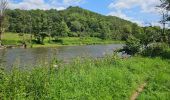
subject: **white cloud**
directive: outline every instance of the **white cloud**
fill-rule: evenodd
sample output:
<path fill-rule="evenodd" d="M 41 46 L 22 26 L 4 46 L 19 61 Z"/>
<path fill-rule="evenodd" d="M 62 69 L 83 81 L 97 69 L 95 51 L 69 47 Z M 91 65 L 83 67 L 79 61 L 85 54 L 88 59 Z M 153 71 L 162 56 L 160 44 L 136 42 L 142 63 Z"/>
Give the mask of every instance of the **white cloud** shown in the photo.
<path fill-rule="evenodd" d="M 107 15 L 114 16 L 130 21 L 136 23 L 140 26 L 143 26 L 143 22 L 138 20 L 133 19 L 135 18 L 129 17 L 125 14 L 121 12 L 123 11 L 119 10 L 116 12 L 111 12 Z"/>
<path fill-rule="evenodd" d="M 155 6 L 159 5 L 160 4 L 160 0 L 117 0 L 113 2 L 109 5 L 110 10 L 111 9 L 117 9 L 121 10 L 126 9 L 130 9 L 136 7 L 140 7 L 138 8 L 142 9 L 142 12 L 155 12 Z"/>
<path fill-rule="evenodd" d="M 156 6 L 160 4 L 160 0 L 114 0 L 113 2 L 108 5 L 108 8 L 112 10 L 108 15 L 116 16 L 121 18 L 127 20 L 134 22 L 141 26 L 142 25 L 143 27 L 143 24 L 144 26 L 143 21 L 139 20 L 136 20 L 136 18 L 129 17 L 124 13 L 122 13 L 126 10 L 127 11 L 133 11 L 135 7 L 136 8 L 140 9 L 139 12 L 140 13 L 148 14 L 149 13 L 158 13 L 157 8 L 156 10 Z"/>
<path fill-rule="evenodd" d="M 9 8 L 14 9 L 18 8 L 21 9 L 46 9 L 50 8 L 50 5 L 47 4 L 43 1 L 45 0 L 23 0 L 22 2 L 16 3 L 15 3 L 11 1 L 9 3 Z"/>
<path fill-rule="evenodd" d="M 119 17 L 123 19 L 130 20 L 131 18 L 127 16 L 120 11 L 116 12 L 111 12 L 107 15 L 115 16 Z"/>
<path fill-rule="evenodd" d="M 63 0 L 63 3 L 68 5 L 71 4 L 78 4 L 83 1 L 81 0 Z"/>
<path fill-rule="evenodd" d="M 44 0 L 23 0 L 20 2 L 15 2 L 15 0 L 9 0 L 9 8 L 12 9 L 17 9 L 15 8 L 22 9 L 28 9 L 26 10 L 31 9 L 41 9 L 45 10 L 50 9 L 55 9 L 62 10 L 69 6 L 73 5 L 77 5 L 83 1 L 84 0 L 63 0 L 59 2 L 59 0 L 49 0 L 48 2 Z"/>

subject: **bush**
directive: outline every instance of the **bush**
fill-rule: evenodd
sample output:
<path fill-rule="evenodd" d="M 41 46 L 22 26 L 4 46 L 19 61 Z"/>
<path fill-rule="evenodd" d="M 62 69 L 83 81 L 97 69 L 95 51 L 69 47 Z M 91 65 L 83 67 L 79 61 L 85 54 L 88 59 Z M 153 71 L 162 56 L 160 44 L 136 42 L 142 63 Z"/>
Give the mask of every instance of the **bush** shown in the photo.
<path fill-rule="evenodd" d="M 125 52 L 131 55 L 139 54 L 143 56 L 155 57 L 158 56 L 165 56 L 165 53 L 169 47 L 168 44 L 160 42 L 153 42 L 155 41 L 145 43 L 147 41 L 142 39 L 144 38 L 141 38 L 139 39 L 131 35 L 131 37 L 130 35 L 126 41 L 126 45 L 123 49 L 123 51 L 127 51 Z M 145 42 L 143 42 L 144 40 Z"/>
<path fill-rule="evenodd" d="M 68 35 L 70 37 L 78 37 L 78 34 L 75 32 L 69 32 Z"/>
<path fill-rule="evenodd" d="M 136 38 L 133 36 L 129 36 L 128 40 L 126 42 L 126 47 L 125 45 L 124 49 L 126 52 L 127 53 L 131 55 L 133 55 L 139 52 L 140 52 L 141 44 L 140 45 L 140 40 Z"/>
<path fill-rule="evenodd" d="M 152 43 L 150 44 L 140 53 L 144 56 L 150 56 L 151 57 L 160 56 L 168 49 L 168 45 L 164 43 Z"/>

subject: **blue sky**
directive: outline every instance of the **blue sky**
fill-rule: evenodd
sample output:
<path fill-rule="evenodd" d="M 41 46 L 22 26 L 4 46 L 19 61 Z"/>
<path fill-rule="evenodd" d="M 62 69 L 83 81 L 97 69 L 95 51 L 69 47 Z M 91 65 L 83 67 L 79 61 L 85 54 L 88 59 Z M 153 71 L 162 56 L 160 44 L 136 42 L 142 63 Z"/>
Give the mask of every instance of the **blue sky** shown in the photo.
<path fill-rule="evenodd" d="M 155 6 L 160 4 L 159 0 L 9 0 L 9 7 L 12 9 L 18 8 L 23 9 L 44 9 L 44 10 L 53 8 L 56 9 L 61 10 L 66 8 L 69 6 L 79 6 L 83 8 L 105 15 L 117 16 L 122 18 L 128 20 L 138 23 L 140 25 L 145 25 L 149 23 L 153 24 L 154 25 L 159 25 L 158 22 L 161 18 L 160 14 L 159 13 L 156 9 Z"/>

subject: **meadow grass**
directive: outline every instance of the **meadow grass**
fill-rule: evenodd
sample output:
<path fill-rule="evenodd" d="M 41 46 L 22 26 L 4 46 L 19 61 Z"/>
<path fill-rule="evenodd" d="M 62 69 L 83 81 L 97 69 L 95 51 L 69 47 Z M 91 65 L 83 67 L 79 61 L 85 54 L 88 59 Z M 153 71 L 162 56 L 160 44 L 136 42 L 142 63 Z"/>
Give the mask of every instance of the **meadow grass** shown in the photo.
<path fill-rule="evenodd" d="M 21 43 L 23 40 L 24 39 L 27 41 L 29 41 L 30 37 L 30 35 L 28 34 L 23 35 L 25 36 L 19 36 L 19 34 L 13 33 L 4 33 L 2 36 L 2 41 L 4 45 L 17 45 L 21 44 Z"/>
<path fill-rule="evenodd" d="M 120 44 L 124 43 L 123 41 L 119 41 L 115 40 L 117 41 L 111 40 L 104 40 L 94 37 L 67 37 L 59 38 L 60 42 L 49 42 L 49 38 L 47 37 L 44 41 L 44 45 L 40 44 L 33 44 L 33 47 L 51 47 L 72 45 L 74 46 L 75 45 L 87 45 L 102 44 Z M 21 44 L 21 43 L 23 40 L 23 36 L 19 36 L 19 34 L 15 33 L 7 33 L 3 34 L 3 44 L 6 45 L 17 45 Z M 29 45 L 30 40 L 30 36 L 31 35 L 28 34 L 24 35 L 24 38 Z"/>
<path fill-rule="evenodd" d="M 54 62 L 50 64 L 42 66 L 35 66 L 35 68 L 30 70 L 22 70 L 15 68 L 10 72 L 6 72 L 1 68 L 0 75 L 0 99 L 25 100 L 29 99 L 52 100 L 65 100 L 69 99 L 80 100 L 129 100 L 134 91 L 138 88 L 141 83 L 147 82 L 146 90 L 145 88 L 138 98 L 140 100 L 146 99 L 151 100 L 161 99 L 162 100 L 168 100 L 170 95 L 170 64 L 169 60 L 164 60 L 160 58 L 152 58 L 134 57 L 127 59 L 120 59 L 115 56 L 108 56 L 101 59 L 89 59 L 91 58 L 83 59 L 78 58 L 68 64 Z M 52 65 L 57 65 L 55 67 Z"/>
<path fill-rule="evenodd" d="M 84 37 L 80 38 L 74 37 L 67 37 L 65 38 L 61 38 L 63 42 L 64 46 L 65 45 L 73 44 L 71 45 L 77 44 L 81 45 L 85 44 L 89 45 L 87 44 L 104 44 L 119 43 L 124 43 L 122 41 L 118 41 L 108 40 L 104 40 L 94 37 Z"/>

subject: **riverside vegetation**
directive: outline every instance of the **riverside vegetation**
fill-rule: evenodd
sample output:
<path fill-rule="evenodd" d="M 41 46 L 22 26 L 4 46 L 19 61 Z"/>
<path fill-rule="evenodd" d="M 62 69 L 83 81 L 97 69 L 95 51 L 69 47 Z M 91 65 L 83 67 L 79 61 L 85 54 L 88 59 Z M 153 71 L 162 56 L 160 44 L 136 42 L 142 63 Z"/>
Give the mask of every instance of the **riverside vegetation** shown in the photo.
<path fill-rule="evenodd" d="M 49 38 L 47 38 L 44 40 L 44 44 L 43 45 L 41 44 L 36 43 L 36 41 L 32 40 L 31 42 L 33 43 L 32 46 L 35 47 L 51 47 L 71 45 L 87 45 L 102 44 L 120 44 L 125 42 L 123 41 L 113 40 L 109 39 L 105 40 L 95 37 L 61 37 L 56 41 L 54 40 L 50 41 Z M 5 33 L 3 36 L 2 41 L 4 45 L 18 45 L 22 44 L 23 40 L 24 41 L 28 44 L 29 47 L 31 45 L 30 42 L 30 36 L 32 35 L 28 34 L 22 35 L 15 33 Z"/>
<path fill-rule="evenodd" d="M 91 99 L 104 100 L 104 99 L 111 100 L 115 99 L 118 100 L 126 100 L 130 99 L 134 91 L 138 88 L 141 83 L 147 82 L 147 86 L 146 86 L 144 91 L 139 95 L 137 99 L 141 100 L 145 99 L 156 100 L 154 99 L 168 100 L 170 97 L 170 65 L 170 61 L 165 59 L 157 58 L 134 57 L 127 59 L 121 59 L 116 56 L 107 56 L 102 59 L 77 59 L 73 61 L 69 64 L 64 64 L 60 62 L 56 62 L 56 59 L 52 64 L 40 66 L 42 65 L 37 66 L 33 69 L 29 70 L 21 70 L 15 67 L 9 72 L 7 72 L 2 69 L 0 71 L 0 99 L 43 99 L 43 100 L 48 99 L 54 100 L 59 99 L 71 99 L 78 100 L 82 99 L 91 100 Z"/>
<path fill-rule="evenodd" d="M 89 100 L 93 99 L 100 100 L 129 100 L 133 94 L 141 84 L 147 83 L 143 91 L 138 95 L 136 99 L 143 100 L 147 99 L 152 100 L 168 100 L 170 97 L 170 55 L 169 51 L 170 39 L 170 29 L 163 28 L 156 26 L 141 27 L 131 22 L 112 16 L 105 16 L 77 7 L 69 7 L 67 10 L 59 11 L 53 9 L 44 11 L 45 10 L 7 10 L 6 14 L 7 16 L 4 21 L 3 27 L 6 27 L 6 31 L 15 33 L 19 33 L 22 37 L 23 41 L 18 40 L 16 34 L 10 34 L 15 35 L 15 39 L 6 38 L 2 43 L 7 44 L 22 42 L 26 42 L 38 44 L 37 46 L 44 44 L 50 45 L 55 44 L 86 44 L 107 43 L 111 43 L 110 40 L 126 41 L 126 45 L 122 50 L 133 56 L 127 59 L 122 59 L 114 55 L 112 56 L 107 56 L 101 59 L 77 59 L 67 64 L 55 60 L 50 64 L 39 64 L 32 69 L 22 70 L 16 66 L 11 70 L 7 71 L 2 68 L 0 70 L 0 99 L 38 99 L 42 100 L 49 99 L 53 100 L 60 99 L 75 99 L 79 100 L 82 99 Z M 170 0 L 161 0 L 162 2 L 161 7 L 169 11 Z M 167 15 L 168 18 L 161 21 L 165 26 L 166 21 L 170 21 L 169 15 Z"/>
<path fill-rule="evenodd" d="M 47 46 L 64 45 L 72 45 L 79 44 L 77 45 L 88 44 L 92 44 L 121 43 L 121 41 L 126 41 L 132 36 L 138 39 L 140 38 L 143 39 L 142 44 L 147 45 L 153 42 L 161 42 L 170 43 L 170 29 L 162 29 L 158 26 L 149 26 L 143 27 L 139 26 L 135 23 L 113 16 L 106 16 L 78 7 L 68 7 L 67 9 L 60 11 L 54 9 L 48 10 L 22 10 L 18 9 L 12 10 L 6 10 L 6 16 L 3 22 L 3 29 L 9 33 L 0 34 L 5 36 L 4 37 L 2 44 L 6 45 L 11 44 L 20 44 L 35 45 L 35 47 L 43 46 L 43 47 Z M 20 37 L 19 42 L 17 41 L 18 33 Z M 26 40 L 24 36 L 29 36 Z M 9 38 L 14 36 L 16 38 Z"/>
<path fill-rule="evenodd" d="M 56 44 L 63 45 L 88 44 L 96 44 L 117 43 L 121 43 L 121 41 L 123 41 L 127 40 L 127 39 L 130 34 L 137 35 L 141 33 L 145 33 L 144 28 L 139 26 L 136 24 L 126 20 L 124 20 L 120 18 L 112 16 L 106 16 L 92 12 L 88 10 L 83 9 L 79 7 L 68 7 L 67 9 L 60 11 L 54 10 L 56 9 L 46 10 L 22 10 L 18 9 L 12 10 L 6 10 L 6 16 L 3 22 L 3 26 L 8 33 L 4 33 L 4 38 L 2 42 L 3 45 L 16 44 L 18 44 L 18 42 L 16 43 L 17 36 L 17 32 L 20 36 L 20 40 L 19 44 L 23 44 L 27 43 L 29 45 L 35 44 L 36 47 L 43 46 L 43 47 L 48 46 L 53 46 Z M 24 39 L 24 36 L 29 36 L 28 39 Z M 10 40 L 10 37 L 12 37 L 14 36 L 13 40 Z M 160 27 L 156 27 L 159 29 L 160 31 Z M 156 28 L 152 28 L 153 31 Z M 9 33 L 13 33 L 11 34 L 9 36 Z"/>

